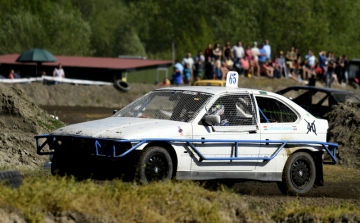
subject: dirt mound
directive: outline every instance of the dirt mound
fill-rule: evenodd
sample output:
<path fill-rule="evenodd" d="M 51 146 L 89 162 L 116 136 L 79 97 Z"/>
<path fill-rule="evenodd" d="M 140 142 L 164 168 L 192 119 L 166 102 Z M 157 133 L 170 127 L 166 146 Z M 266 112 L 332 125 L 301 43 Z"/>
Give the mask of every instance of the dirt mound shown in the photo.
<path fill-rule="evenodd" d="M 345 165 L 351 167 L 360 167 L 360 103 L 351 103 L 349 102 L 345 104 L 340 104 L 336 109 L 324 116 L 328 119 L 329 123 L 328 137 L 329 137 L 328 141 L 335 142 L 339 144 L 338 155 L 338 159 L 340 164 Z"/>
<path fill-rule="evenodd" d="M 35 167 L 42 164 L 47 157 L 36 155 L 36 148 L 34 136 L 41 133 L 46 133 L 55 128 L 62 126 L 62 123 L 50 117 L 47 113 L 42 110 L 30 99 L 23 93 L 23 91 L 12 86 L 2 85 L 1 83 L 0 88 L 0 167 L 9 166 L 20 166 Z"/>
<path fill-rule="evenodd" d="M 124 92 L 117 90 L 113 85 L 97 86 L 88 86 L 80 85 L 78 86 L 69 84 L 49 85 L 44 85 L 41 83 L 32 83 L 30 84 L 14 84 L 13 86 L 20 89 L 36 103 L 36 105 L 68 106 L 80 106 L 103 107 L 107 107 L 111 108 L 116 107 L 121 108 L 148 92 L 157 88 L 155 85 L 143 84 L 130 84 L 131 88 L 129 92 Z"/>

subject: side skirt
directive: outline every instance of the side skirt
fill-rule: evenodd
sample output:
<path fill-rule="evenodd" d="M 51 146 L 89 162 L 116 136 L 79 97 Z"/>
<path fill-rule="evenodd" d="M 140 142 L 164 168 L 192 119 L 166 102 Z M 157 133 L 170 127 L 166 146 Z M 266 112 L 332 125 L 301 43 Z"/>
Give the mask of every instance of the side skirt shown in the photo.
<path fill-rule="evenodd" d="M 212 172 L 208 171 L 204 172 L 200 171 L 178 171 L 176 175 L 176 179 L 180 180 L 204 180 L 225 179 L 245 179 L 249 180 L 270 181 L 281 181 L 282 179 L 282 172 Z"/>

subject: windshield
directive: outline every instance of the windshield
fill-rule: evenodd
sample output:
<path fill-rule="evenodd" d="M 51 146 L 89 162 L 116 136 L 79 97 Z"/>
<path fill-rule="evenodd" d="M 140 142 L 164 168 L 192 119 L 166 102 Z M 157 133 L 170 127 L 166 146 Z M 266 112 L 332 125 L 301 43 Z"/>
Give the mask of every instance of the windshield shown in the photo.
<path fill-rule="evenodd" d="M 188 91 L 169 91 L 162 90 L 160 91 L 154 91 L 147 94 L 137 100 L 119 111 L 112 117 L 132 117 L 143 118 L 158 119 L 188 122 L 192 121 L 197 115 L 201 109 L 212 95 L 204 93 Z"/>
<path fill-rule="evenodd" d="M 333 94 L 332 94 L 335 99 L 340 103 L 353 102 L 360 102 L 360 97 L 356 96 L 358 95 L 351 94 L 347 94 L 335 93 Z"/>

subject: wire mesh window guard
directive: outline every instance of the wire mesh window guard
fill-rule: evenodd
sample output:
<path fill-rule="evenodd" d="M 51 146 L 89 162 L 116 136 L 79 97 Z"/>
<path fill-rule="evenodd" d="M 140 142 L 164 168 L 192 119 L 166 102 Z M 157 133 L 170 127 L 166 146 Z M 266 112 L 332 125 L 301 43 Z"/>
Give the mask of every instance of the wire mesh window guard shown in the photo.
<path fill-rule="evenodd" d="M 213 131 L 253 131 L 257 130 L 256 116 L 254 106 L 250 96 L 248 93 L 233 93 L 229 94 L 227 93 L 212 99 L 207 108 L 207 115 L 220 115 L 220 119 L 221 121 L 220 125 L 213 126 Z"/>
<path fill-rule="evenodd" d="M 118 112 L 113 116 L 128 117 L 149 118 L 154 119 L 171 120 L 176 121 L 187 122 L 191 122 L 195 118 L 211 96 L 212 94 L 203 93 L 199 92 L 187 91 L 176 91 L 161 90 L 157 91 L 154 91 L 147 94 L 135 101 Z"/>

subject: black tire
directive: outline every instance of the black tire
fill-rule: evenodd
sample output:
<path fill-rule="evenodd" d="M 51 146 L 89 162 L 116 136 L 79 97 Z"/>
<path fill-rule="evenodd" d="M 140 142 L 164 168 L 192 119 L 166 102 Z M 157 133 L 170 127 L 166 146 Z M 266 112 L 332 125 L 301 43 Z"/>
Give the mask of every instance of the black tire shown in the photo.
<path fill-rule="evenodd" d="M 298 152 L 291 155 L 288 159 L 283 170 L 282 181 L 277 184 L 281 192 L 287 195 L 305 195 L 314 185 L 316 177 L 316 168 L 315 163 L 312 157 L 309 153 L 303 152 Z"/>
<path fill-rule="evenodd" d="M 6 170 L 4 171 L 0 171 L 0 183 L 13 188 L 18 188 L 22 183 L 22 176 L 20 172 L 15 170 Z"/>
<path fill-rule="evenodd" d="M 169 153 L 165 148 L 154 146 L 144 149 L 141 154 L 137 164 L 136 175 L 136 180 L 142 183 L 146 184 L 152 182 L 161 182 L 172 178 L 173 172 L 173 165 L 171 157 Z"/>
<path fill-rule="evenodd" d="M 129 87 L 128 83 L 125 82 L 121 80 L 117 80 L 114 84 L 116 86 L 114 87 L 118 89 L 118 90 L 126 92 L 129 91 L 130 87 Z"/>
<path fill-rule="evenodd" d="M 64 166 L 65 161 L 61 156 L 60 154 L 54 154 L 52 160 L 51 167 L 51 171 L 52 175 L 66 176 L 64 175 L 68 174 L 68 167 L 67 169 L 65 164 Z"/>

